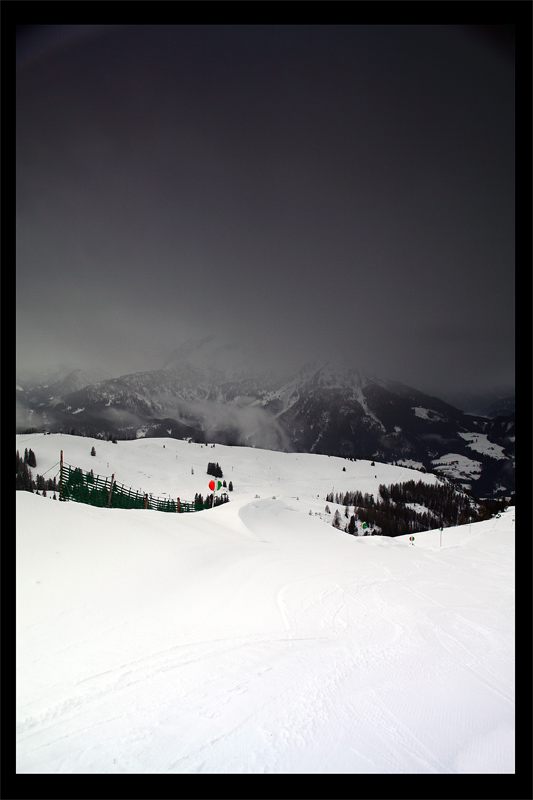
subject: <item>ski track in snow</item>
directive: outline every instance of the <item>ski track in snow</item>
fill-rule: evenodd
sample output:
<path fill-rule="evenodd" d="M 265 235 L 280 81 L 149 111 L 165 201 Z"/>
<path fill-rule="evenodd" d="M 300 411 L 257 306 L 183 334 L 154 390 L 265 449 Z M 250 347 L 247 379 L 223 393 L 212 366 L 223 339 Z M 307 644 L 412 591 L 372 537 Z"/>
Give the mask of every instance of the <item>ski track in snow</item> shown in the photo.
<path fill-rule="evenodd" d="M 514 508 L 495 520 L 444 531 L 441 550 L 438 530 L 417 535 L 414 548 L 405 536 L 392 540 L 349 537 L 292 506 L 290 497 L 242 499 L 211 511 L 188 515 L 97 509 L 75 504 L 60 504 L 18 492 L 17 553 L 17 771 L 65 773 L 441 773 L 514 770 Z M 317 497 L 316 481 L 310 479 L 307 496 Z M 280 488 L 274 475 L 270 491 Z"/>

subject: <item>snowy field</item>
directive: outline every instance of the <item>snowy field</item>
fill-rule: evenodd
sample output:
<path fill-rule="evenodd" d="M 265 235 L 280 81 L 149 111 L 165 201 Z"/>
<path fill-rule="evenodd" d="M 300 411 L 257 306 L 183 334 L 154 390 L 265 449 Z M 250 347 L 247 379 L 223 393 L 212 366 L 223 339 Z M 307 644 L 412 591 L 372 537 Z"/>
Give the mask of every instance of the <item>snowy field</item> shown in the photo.
<path fill-rule="evenodd" d="M 196 492 L 208 493 L 207 462 L 216 461 L 235 488 L 227 505 L 192 514 L 95 508 L 17 492 L 17 772 L 26 773 L 514 773 L 514 508 L 492 520 L 443 530 L 436 530 L 393 539 L 349 536 L 323 521 L 327 492 L 353 490 L 377 494 L 379 484 L 420 478 L 421 474 L 405 468 L 318 456 L 147 439 L 115 444 L 68 435 L 17 435 L 17 449 L 32 448 L 37 458 L 36 473 L 54 476 L 61 448 L 65 461 L 150 493 L 192 500 Z"/>

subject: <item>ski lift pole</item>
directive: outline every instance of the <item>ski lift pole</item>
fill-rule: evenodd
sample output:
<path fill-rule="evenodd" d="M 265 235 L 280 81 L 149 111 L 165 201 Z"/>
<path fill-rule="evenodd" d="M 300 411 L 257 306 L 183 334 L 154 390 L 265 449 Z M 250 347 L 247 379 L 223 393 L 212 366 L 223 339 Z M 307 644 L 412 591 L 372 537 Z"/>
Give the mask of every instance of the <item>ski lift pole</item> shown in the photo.
<path fill-rule="evenodd" d="M 62 493 L 63 473 L 63 452 L 61 449 L 60 454 L 60 493 L 59 491 L 60 497 L 60 501 L 62 501 Z"/>

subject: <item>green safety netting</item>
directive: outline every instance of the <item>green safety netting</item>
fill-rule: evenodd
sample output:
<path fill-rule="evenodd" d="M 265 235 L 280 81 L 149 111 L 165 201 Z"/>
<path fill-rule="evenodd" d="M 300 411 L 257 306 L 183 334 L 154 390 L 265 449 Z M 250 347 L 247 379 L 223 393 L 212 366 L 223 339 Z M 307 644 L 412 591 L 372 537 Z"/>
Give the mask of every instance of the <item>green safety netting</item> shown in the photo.
<path fill-rule="evenodd" d="M 60 499 L 80 502 L 101 507 L 128 509 L 149 509 L 177 513 L 198 511 L 211 507 L 211 498 L 202 502 L 187 502 L 180 499 L 160 498 L 138 491 L 133 490 L 117 482 L 112 478 L 99 476 L 68 465 L 63 464 L 60 470 Z"/>

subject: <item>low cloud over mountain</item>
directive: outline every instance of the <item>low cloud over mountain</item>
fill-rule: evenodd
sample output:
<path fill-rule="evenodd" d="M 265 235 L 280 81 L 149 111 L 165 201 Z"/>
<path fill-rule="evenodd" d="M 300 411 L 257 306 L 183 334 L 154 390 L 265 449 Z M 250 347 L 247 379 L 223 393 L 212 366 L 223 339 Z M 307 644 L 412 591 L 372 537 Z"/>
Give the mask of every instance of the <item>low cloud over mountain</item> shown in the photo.
<path fill-rule="evenodd" d="M 85 378 L 74 373 L 52 383 L 19 384 L 17 388 L 18 429 L 33 427 L 126 438 L 166 436 L 279 450 L 333 454 L 353 458 L 369 458 L 387 462 L 400 461 L 426 469 L 439 469 L 479 496 L 496 496 L 514 491 L 514 414 L 493 419 L 468 415 L 441 400 L 404 385 L 365 375 L 347 363 L 320 362 L 307 365 L 290 377 L 260 375 L 253 369 L 253 360 L 240 348 L 222 346 L 207 338 L 176 350 L 163 369 L 133 374 L 76 387 Z"/>

